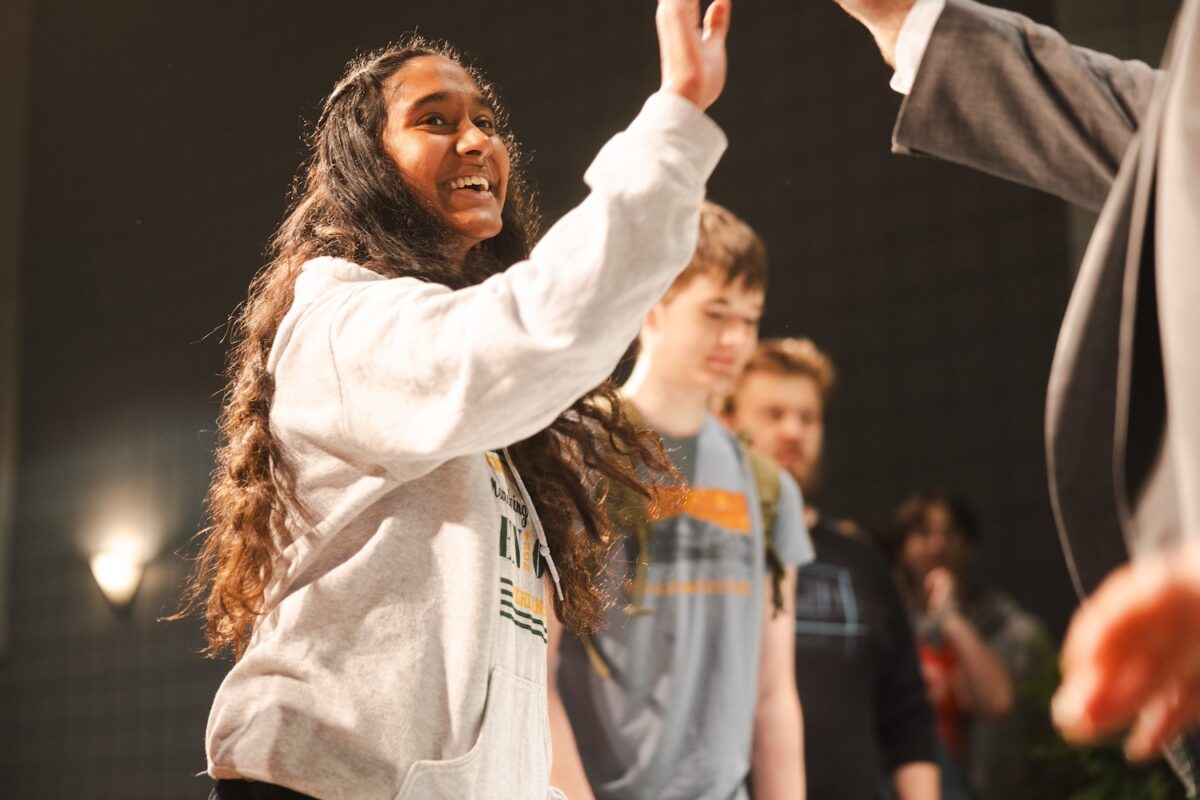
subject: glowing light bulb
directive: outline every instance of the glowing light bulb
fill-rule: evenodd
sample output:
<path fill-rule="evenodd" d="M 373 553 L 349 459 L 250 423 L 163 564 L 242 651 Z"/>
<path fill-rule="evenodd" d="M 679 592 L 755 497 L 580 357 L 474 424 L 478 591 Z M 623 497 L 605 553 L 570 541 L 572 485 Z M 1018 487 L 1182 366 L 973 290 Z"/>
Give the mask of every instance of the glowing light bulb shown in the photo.
<path fill-rule="evenodd" d="M 130 603 L 139 585 L 143 571 L 143 565 L 134 553 L 128 549 L 103 551 L 94 555 L 90 558 L 91 571 L 97 583 L 107 599 L 117 608 L 125 607 Z"/>

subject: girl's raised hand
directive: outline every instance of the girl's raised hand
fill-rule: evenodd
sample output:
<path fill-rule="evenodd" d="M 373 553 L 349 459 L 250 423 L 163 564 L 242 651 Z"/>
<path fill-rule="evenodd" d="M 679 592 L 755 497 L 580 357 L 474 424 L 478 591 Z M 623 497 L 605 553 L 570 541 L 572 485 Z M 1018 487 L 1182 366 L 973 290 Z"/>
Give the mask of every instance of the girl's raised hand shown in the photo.
<path fill-rule="evenodd" d="M 662 79 L 662 90 L 680 95 L 704 111 L 719 97 L 724 85 L 727 71 L 726 38 L 729 29 L 732 0 L 713 0 L 704 16 L 702 28 L 700 18 L 700 0 L 658 0 L 656 23 L 660 48 Z"/>

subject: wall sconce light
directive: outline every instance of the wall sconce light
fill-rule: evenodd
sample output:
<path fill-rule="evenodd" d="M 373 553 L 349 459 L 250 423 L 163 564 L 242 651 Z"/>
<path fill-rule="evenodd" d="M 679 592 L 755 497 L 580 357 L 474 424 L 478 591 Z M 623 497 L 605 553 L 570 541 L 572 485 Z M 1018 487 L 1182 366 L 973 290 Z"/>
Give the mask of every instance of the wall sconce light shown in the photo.
<path fill-rule="evenodd" d="M 119 613 L 128 609 L 138 590 L 146 565 L 154 560 L 161 545 L 163 525 L 151 505 L 127 489 L 110 491 L 86 511 L 92 519 L 81 533 L 79 544 L 81 553 L 87 558 L 93 578 L 114 611 Z"/>
<path fill-rule="evenodd" d="M 126 550 L 114 549 L 100 552 L 92 556 L 89 561 L 93 576 L 108 601 L 118 610 L 123 609 L 129 605 L 140 583 L 144 569 L 144 565 L 136 553 Z"/>

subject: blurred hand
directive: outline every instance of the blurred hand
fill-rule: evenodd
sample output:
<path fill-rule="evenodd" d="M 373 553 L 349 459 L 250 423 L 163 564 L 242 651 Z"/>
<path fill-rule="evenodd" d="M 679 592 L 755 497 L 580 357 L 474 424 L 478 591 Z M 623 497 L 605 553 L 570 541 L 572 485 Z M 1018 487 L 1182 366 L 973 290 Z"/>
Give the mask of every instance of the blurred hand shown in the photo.
<path fill-rule="evenodd" d="M 656 15 L 662 74 L 662 90 L 680 95 L 704 111 L 720 96 L 725 83 L 727 68 L 726 39 L 730 23 L 732 0 L 713 0 L 700 26 L 700 0 L 659 0 Z"/>
<path fill-rule="evenodd" d="M 931 616 L 940 617 L 957 610 L 958 606 L 957 597 L 957 580 L 951 571 L 943 567 L 936 567 L 927 574 L 924 585 L 926 610 Z"/>
<path fill-rule="evenodd" d="M 874 37 L 884 59 L 891 66 L 895 67 L 895 45 L 900 28 L 916 0 L 835 0 L 843 9 L 867 28 Z"/>
<path fill-rule="evenodd" d="M 1075 614 L 1069 628 L 1063 651 L 1063 682 L 1053 701 L 1053 719 L 1067 739 L 1078 742 L 1090 741 L 1133 723 L 1125 748 L 1130 759 L 1146 759 L 1180 733 L 1200 722 L 1200 548 L 1195 546 L 1116 569 Z"/>

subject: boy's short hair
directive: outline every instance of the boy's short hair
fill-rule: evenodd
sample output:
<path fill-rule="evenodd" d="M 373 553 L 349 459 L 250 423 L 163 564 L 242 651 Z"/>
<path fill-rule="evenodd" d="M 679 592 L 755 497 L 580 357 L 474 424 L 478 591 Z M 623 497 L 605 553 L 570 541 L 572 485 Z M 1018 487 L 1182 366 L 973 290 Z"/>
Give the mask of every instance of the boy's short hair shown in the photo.
<path fill-rule="evenodd" d="M 726 284 L 741 282 L 745 289 L 765 289 L 767 280 L 767 259 L 765 244 L 750 226 L 727 209 L 706 199 L 701 206 L 699 239 L 692 260 L 667 291 L 663 299 L 667 300 L 684 288 L 699 274 L 708 274 L 721 279 Z"/>
<path fill-rule="evenodd" d="M 824 407 L 828 402 L 836 380 L 836 372 L 830 357 L 820 350 L 810 338 L 791 338 L 768 339 L 760 341 L 739 376 L 736 384 L 724 399 L 723 412 L 732 414 L 735 409 L 735 393 L 748 376 L 756 371 L 788 377 L 799 376 L 811 378 L 817 386 Z"/>

